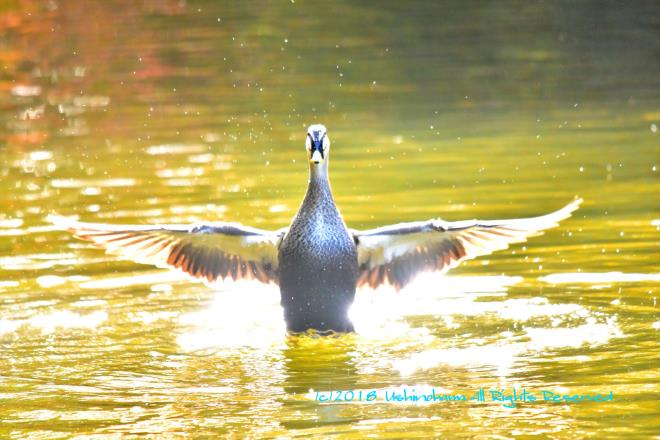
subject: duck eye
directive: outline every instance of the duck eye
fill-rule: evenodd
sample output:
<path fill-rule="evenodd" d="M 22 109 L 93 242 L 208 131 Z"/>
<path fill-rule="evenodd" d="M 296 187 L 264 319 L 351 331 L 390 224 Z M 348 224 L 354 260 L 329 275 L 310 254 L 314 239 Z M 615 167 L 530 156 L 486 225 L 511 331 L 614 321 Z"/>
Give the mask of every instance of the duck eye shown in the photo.
<path fill-rule="evenodd" d="M 323 140 L 323 149 L 326 150 L 330 147 L 330 141 L 328 137 L 324 135 Z"/>

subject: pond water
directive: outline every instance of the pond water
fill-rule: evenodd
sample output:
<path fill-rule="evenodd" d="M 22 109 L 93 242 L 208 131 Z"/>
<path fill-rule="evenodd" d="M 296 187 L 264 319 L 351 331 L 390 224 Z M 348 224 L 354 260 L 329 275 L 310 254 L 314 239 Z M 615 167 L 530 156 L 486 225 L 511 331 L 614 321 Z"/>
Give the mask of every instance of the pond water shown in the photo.
<path fill-rule="evenodd" d="M 171 438 L 226 435 L 257 437 L 329 436 L 410 438 L 449 435 L 457 437 L 646 438 L 658 433 L 658 357 L 659 207 L 660 43 L 656 2 L 543 2 L 253 1 L 236 3 L 170 0 L 120 1 L 4 0 L 0 7 L 0 438 Z M 551 212 L 581 195 L 583 208 L 550 232 L 499 253 L 465 263 L 444 277 L 423 275 L 400 293 L 360 291 L 352 313 L 358 333 L 336 338 L 286 338 L 276 287 L 241 283 L 210 288 L 175 273 L 116 259 L 54 228 L 45 219 L 51 212 L 97 222 L 147 224 L 226 220 L 273 230 L 287 225 L 298 207 L 308 182 L 303 138 L 307 124 L 324 122 L 333 141 L 331 179 L 337 203 L 348 225 L 358 229 L 412 220 L 525 217 Z M 379 396 L 396 387 L 407 392 L 475 395 L 480 388 L 491 391 L 596 395 L 612 393 L 613 402 L 518 402 L 513 409 L 493 400 L 420 403 L 316 401 L 317 391 L 377 391 Z"/>

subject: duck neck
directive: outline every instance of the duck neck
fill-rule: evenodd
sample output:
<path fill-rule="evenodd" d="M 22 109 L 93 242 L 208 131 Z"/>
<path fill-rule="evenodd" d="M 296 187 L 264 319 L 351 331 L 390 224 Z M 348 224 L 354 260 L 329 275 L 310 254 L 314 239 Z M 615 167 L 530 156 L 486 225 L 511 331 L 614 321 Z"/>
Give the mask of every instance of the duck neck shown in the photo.
<path fill-rule="evenodd" d="M 312 198 L 316 200 L 329 200 L 334 204 L 328 176 L 328 157 L 322 163 L 318 164 L 310 163 L 310 174 L 308 190 L 307 191 L 306 198 Z"/>

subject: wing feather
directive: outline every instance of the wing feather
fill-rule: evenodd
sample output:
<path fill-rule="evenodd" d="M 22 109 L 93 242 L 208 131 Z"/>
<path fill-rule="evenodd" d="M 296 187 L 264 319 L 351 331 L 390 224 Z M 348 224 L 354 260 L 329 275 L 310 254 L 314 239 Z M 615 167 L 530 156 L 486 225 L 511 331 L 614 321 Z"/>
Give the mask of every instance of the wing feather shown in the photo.
<path fill-rule="evenodd" d="M 64 217 L 52 215 L 47 218 L 60 228 L 69 230 L 77 237 L 88 241 L 114 255 L 141 263 L 176 269 L 186 273 L 191 276 L 209 282 L 213 282 L 230 278 L 234 280 L 243 279 L 253 279 L 265 283 L 278 282 L 277 269 L 278 265 L 277 256 L 279 246 L 286 230 L 267 231 L 231 223 L 215 223 L 200 225 L 176 225 L 154 226 L 116 225 L 80 222 Z"/>
<path fill-rule="evenodd" d="M 510 244 L 524 242 L 529 237 L 542 234 L 544 230 L 557 226 L 560 221 L 569 217 L 579 206 L 583 199 L 576 199 L 558 211 L 542 216 L 530 218 L 486 221 L 475 220 L 455 222 L 448 222 L 438 219 L 392 225 L 366 231 L 353 231 L 357 246 L 360 271 L 358 286 L 367 286 L 375 288 L 383 284 L 389 284 L 399 290 L 420 273 L 428 271 L 445 271 L 456 266 L 462 261 L 508 248 Z"/>

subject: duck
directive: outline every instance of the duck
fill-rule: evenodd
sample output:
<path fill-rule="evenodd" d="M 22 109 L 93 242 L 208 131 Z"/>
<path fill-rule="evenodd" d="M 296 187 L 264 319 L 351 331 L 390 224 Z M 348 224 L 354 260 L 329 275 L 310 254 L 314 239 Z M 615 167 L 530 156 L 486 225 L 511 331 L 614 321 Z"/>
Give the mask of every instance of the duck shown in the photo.
<path fill-rule="evenodd" d="M 305 144 L 309 173 L 307 189 L 302 202 L 289 227 L 273 230 L 265 230 L 230 222 L 208 222 L 199 224 L 141 225 L 124 225 L 83 222 L 57 215 L 50 215 L 49 219 L 59 228 L 70 231 L 78 238 L 89 241 L 111 254 L 140 263 L 177 270 L 210 284 L 231 280 L 250 280 L 278 285 L 287 333 L 296 334 L 311 331 L 322 334 L 355 332 L 348 313 L 358 288 L 377 288 L 387 286 L 399 291 L 423 272 L 445 272 L 466 260 L 489 254 L 542 233 L 570 216 L 580 205 L 583 199 L 577 198 L 557 211 L 536 217 L 499 220 L 446 221 L 438 218 L 422 221 L 407 222 L 366 230 L 349 229 L 336 206 L 330 184 L 328 171 L 331 141 L 323 124 L 312 124 L 307 130 Z"/>

